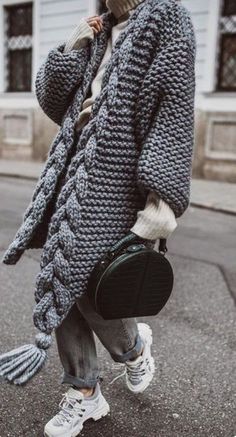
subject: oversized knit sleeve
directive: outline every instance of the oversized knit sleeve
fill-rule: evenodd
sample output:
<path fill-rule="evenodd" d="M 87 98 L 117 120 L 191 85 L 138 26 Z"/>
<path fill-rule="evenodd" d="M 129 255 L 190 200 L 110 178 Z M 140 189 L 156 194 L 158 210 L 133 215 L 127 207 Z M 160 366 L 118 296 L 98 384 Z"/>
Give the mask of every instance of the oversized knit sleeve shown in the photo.
<path fill-rule="evenodd" d="M 162 200 L 166 202 L 174 212 L 176 217 L 181 216 L 189 204 L 194 132 L 194 105 L 195 83 L 195 45 L 185 37 L 178 37 L 169 44 L 157 55 L 150 69 L 151 73 L 146 91 L 151 96 L 157 89 L 162 96 L 159 102 L 153 97 L 155 104 L 154 109 L 146 104 L 145 111 L 153 114 L 151 122 L 142 144 L 137 170 L 138 185 L 148 191 L 153 189 Z"/>
<path fill-rule="evenodd" d="M 89 46 L 83 47 L 78 50 L 73 50 L 68 53 L 64 53 L 65 44 L 61 44 L 61 45 L 51 50 L 38 72 L 36 77 L 35 88 L 37 98 L 42 109 L 55 123 L 61 125 L 63 118 L 76 90 L 82 84 L 83 77 L 89 58 L 90 49 Z"/>

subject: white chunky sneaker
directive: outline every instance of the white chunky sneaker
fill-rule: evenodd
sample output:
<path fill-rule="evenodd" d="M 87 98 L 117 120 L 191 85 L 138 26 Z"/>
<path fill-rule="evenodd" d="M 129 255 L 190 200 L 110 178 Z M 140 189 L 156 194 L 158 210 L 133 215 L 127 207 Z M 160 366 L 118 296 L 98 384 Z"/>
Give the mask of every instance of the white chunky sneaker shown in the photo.
<path fill-rule="evenodd" d="M 89 419 L 98 420 L 105 416 L 109 413 L 110 409 L 108 404 L 101 392 L 99 384 L 97 384 L 94 394 L 91 397 L 87 398 L 78 390 L 71 388 L 68 391 L 64 396 L 59 406 L 61 409 L 58 414 L 51 419 L 46 425 L 44 431 L 45 437 L 75 437 L 82 431 L 84 422 Z"/>
<path fill-rule="evenodd" d="M 153 378 L 155 370 L 154 359 L 151 354 L 152 336 L 152 331 L 149 325 L 143 323 L 139 323 L 138 328 L 140 336 L 144 344 L 144 349 L 142 355 L 136 359 L 125 363 L 126 369 L 125 368 L 126 383 L 129 390 L 135 393 L 140 393 L 144 391 L 149 385 Z"/>

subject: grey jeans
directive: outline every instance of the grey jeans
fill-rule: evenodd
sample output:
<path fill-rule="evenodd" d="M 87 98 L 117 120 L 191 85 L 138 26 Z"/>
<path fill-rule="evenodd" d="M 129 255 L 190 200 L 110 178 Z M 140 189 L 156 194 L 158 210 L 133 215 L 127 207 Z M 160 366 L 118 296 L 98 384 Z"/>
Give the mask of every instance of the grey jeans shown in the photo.
<path fill-rule="evenodd" d="M 140 353 L 143 347 L 141 339 L 139 335 L 136 319 L 105 320 L 93 310 L 86 295 L 84 295 L 76 302 L 63 322 L 56 330 L 56 337 L 59 355 L 64 371 L 62 383 L 70 384 L 78 388 L 90 388 L 95 387 L 99 379 L 99 369 L 94 334 L 95 333 L 101 342 L 110 354 L 114 361 L 123 363 L 128 360 L 136 358 Z"/>

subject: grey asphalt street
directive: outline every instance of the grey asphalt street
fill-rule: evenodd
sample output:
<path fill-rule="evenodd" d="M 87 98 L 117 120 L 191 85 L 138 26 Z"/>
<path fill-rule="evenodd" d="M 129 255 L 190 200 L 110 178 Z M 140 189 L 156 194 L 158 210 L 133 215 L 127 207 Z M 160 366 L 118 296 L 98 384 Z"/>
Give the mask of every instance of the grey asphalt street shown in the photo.
<path fill-rule="evenodd" d="M 154 345 L 153 349 L 157 369 L 153 383 L 144 394 L 136 395 L 129 394 L 121 378 L 110 385 L 111 380 L 123 371 L 123 367 L 113 362 L 98 342 L 98 349 L 103 379 L 102 389 L 111 406 L 111 415 L 97 423 L 89 422 L 84 427 L 81 437 L 236 437 L 236 314 L 235 310 L 236 292 L 236 216 L 232 216 L 195 208 L 189 208 L 188 212 L 178 221 L 179 225 L 169 242 L 169 257 L 173 265 L 175 273 L 175 285 L 172 297 L 158 317 L 143 319 L 150 324 L 154 332 Z M 66 388 L 60 385 L 61 368 L 54 343 L 45 369 L 24 388 L 0 384 L 1 403 L 0 422 L 0 437 L 38 437 L 43 435 L 43 426 L 57 410 L 57 406 Z M 32 322 L 34 280 L 39 268 L 40 251 L 28 251 L 16 266 L 0 266 L 0 296 L 1 300 L 0 319 L 0 353 L 22 344 L 33 341 L 35 333 Z M 32 192 L 33 182 L 0 177 L 0 247 L 1 255 L 13 237 Z"/>

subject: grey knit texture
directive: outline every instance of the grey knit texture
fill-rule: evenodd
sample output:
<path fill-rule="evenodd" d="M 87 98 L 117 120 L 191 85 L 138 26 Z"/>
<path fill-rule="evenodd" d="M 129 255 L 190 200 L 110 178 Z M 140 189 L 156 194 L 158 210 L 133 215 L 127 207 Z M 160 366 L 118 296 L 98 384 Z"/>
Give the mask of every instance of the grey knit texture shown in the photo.
<path fill-rule="evenodd" d="M 7 265 L 16 263 L 24 251 L 33 246 L 33 240 L 46 220 L 49 204 L 56 195 L 56 187 L 61 175 L 66 172 L 65 181 L 57 197 L 55 209 L 50 221 L 41 259 L 41 270 L 36 280 L 34 324 L 42 332 L 48 334 L 62 322 L 75 300 L 86 291 L 89 275 L 97 260 L 115 243 L 126 234 L 135 223 L 138 211 L 144 207 L 148 190 L 155 190 L 162 199 L 168 203 L 178 217 L 186 210 L 189 200 L 193 140 L 195 80 L 194 76 L 195 40 L 191 19 L 186 9 L 174 0 L 146 0 L 136 8 L 125 29 L 118 37 L 103 77 L 101 93 L 94 103 L 90 120 L 81 132 L 77 142 L 76 151 L 68 167 L 66 163 L 74 142 L 74 126 L 84 100 L 89 94 L 89 88 L 103 57 L 111 30 L 116 21 L 111 11 L 103 14 L 103 31 L 86 47 L 63 54 L 64 44 L 51 51 L 37 76 L 36 89 L 39 103 L 48 116 L 62 127 L 52 145 L 46 164 L 24 217 L 23 223 L 6 253 L 3 260 Z"/>

